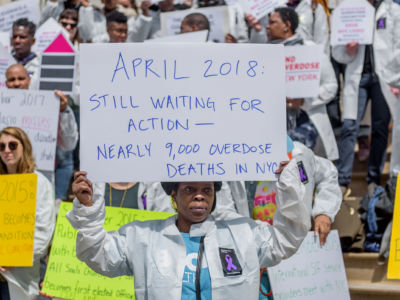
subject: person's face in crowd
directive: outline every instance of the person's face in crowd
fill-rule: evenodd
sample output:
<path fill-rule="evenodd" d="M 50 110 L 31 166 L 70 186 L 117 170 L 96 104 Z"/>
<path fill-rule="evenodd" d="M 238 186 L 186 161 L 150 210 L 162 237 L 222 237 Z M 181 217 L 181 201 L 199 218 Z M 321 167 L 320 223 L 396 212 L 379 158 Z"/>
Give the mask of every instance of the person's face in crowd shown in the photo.
<path fill-rule="evenodd" d="M 215 6 L 219 5 L 219 0 L 198 0 L 198 3 L 199 7 L 206 7 Z"/>
<path fill-rule="evenodd" d="M 34 37 L 30 35 L 28 27 L 20 26 L 16 27 L 13 27 L 12 31 L 11 44 L 15 52 L 18 59 L 22 59 L 29 55 L 31 52 L 31 48 L 35 41 Z"/>
<path fill-rule="evenodd" d="M 17 166 L 23 155 L 23 146 L 20 142 L 19 140 L 12 136 L 7 134 L 2 134 L 0 137 L 0 157 L 2 161 L 5 165 L 8 171 L 12 170 L 16 170 Z"/>
<path fill-rule="evenodd" d="M 108 36 L 109 34 L 110 43 L 123 43 L 126 41 L 128 32 L 127 25 L 126 23 L 110 22 L 108 25 L 107 30 Z"/>
<path fill-rule="evenodd" d="M 30 78 L 24 66 L 20 65 L 15 65 L 10 67 L 9 67 L 6 72 L 6 84 L 7 88 L 14 89 L 29 89 L 30 82 Z"/>
<path fill-rule="evenodd" d="M 177 191 L 172 191 L 171 195 L 177 206 L 178 216 L 178 228 L 184 232 L 188 232 L 192 224 L 203 222 L 211 212 L 214 200 L 214 182 L 180 182 Z"/>
<path fill-rule="evenodd" d="M 268 38 L 268 40 L 272 41 L 278 39 L 283 39 L 287 38 L 292 35 L 291 32 L 289 23 L 285 23 L 281 18 L 279 12 L 275 12 L 271 14 L 269 18 L 269 22 L 266 27 L 267 34 Z"/>
<path fill-rule="evenodd" d="M 185 21 L 182 21 L 180 28 L 180 33 L 186 33 L 196 31 L 192 26 L 188 25 L 189 24 Z"/>
<path fill-rule="evenodd" d="M 105 10 L 110 11 L 115 10 L 117 7 L 117 0 L 103 0 L 101 1 L 105 4 L 104 5 Z"/>
<path fill-rule="evenodd" d="M 63 18 L 59 20 L 59 22 L 63 27 L 65 29 L 69 32 L 71 42 L 72 41 L 73 41 L 76 35 L 77 31 L 77 22 L 73 19 L 67 18 Z"/>
<path fill-rule="evenodd" d="M 174 4 L 173 0 L 163 0 L 165 1 L 160 1 L 158 4 L 159 7 L 161 11 L 166 12 L 166 11 L 170 11 L 174 10 Z"/>

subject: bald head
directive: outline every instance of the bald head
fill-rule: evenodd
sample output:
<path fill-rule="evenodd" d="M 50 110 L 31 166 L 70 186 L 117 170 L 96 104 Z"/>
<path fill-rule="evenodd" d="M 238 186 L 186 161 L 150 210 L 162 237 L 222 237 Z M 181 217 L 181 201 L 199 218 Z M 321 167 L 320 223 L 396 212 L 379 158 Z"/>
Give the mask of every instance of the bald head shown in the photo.
<path fill-rule="evenodd" d="M 9 66 L 6 72 L 6 84 L 7 88 L 14 89 L 29 89 L 30 82 L 30 78 L 24 66 L 23 66 L 19 64 L 14 64 L 10 66 Z"/>
<path fill-rule="evenodd" d="M 181 33 L 193 32 L 195 31 L 206 30 L 210 30 L 210 26 L 208 18 L 204 15 L 200 13 L 191 13 L 184 18 L 181 23 Z"/>

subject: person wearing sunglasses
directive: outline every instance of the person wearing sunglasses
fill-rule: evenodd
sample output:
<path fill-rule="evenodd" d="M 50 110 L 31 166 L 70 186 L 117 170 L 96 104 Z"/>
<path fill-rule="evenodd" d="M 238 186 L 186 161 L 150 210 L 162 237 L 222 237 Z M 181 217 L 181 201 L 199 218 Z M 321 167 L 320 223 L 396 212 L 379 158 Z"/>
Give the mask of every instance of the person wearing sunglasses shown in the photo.
<path fill-rule="evenodd" d="M 55 228 L 55 205 L 54 192 L 51 183 L 47 180 L 43 174 L 35 170 L 35 163 L 32 152 L 32 145 L 27 135 L 22 129 L 15 127 L 7 127 L 0 131 L 0 181 L 3 174 L 22 174 L 33 173 L 37 174 L 37 186 L 36 209 L 34 237 L 33 258 L 33 267 L 6 267 L 0 266 L 0 299 L 4 300 L 15 299 L 34 299 L 38 296 L 40 275 L 40 258 L 45 255 Z"/>
<path fill-rule="evenodd" d="M 79 35 L 78 26 L 77 28 L 78 20 L 78 13 L 76 10 L 72 9 L 65 9 L 60 15 L 59 19 L 59 23 L 69 34 L 70 42 L 77 48 L 78 46 L 82 41 Z"/>

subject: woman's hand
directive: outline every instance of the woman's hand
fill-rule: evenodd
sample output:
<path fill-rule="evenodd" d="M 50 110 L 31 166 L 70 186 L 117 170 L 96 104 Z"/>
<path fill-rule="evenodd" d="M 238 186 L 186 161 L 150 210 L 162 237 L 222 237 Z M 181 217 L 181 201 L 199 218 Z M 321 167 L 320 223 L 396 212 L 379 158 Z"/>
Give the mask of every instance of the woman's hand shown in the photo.
<path fill-rule="evenodd" d="M 245 18 L 249 27 L 253 29 L 258 32 L 260 32 L 262 30 L 262 26 L 259 20 L 255 19 L 257 18 L 251 14 L 247 13 L 245 14 Z"/>
<path fill-rule="evenodd" d="M 0 265 L 0 271 L 4 273 L 12 269 L 12 267 L 1 267 Z"/>
<path fill-rule="evenodd" d="M 278 168 L 275 172 L 275 174 L 279 176 L 283 171 L 285 167 L 289 164 L 290 161 L 283 161 L 279 163 L 281 164 L 280 165 L 279 170 Z"/>
<path fill-rule="evenodd" d="M 54 91 L 57 97 L 58 96 L 60 99 L 60 112 L 64 112 L 66 110 L 68 103 L 69 100 L 67 95 L 61 91 L 60 90 L 56 90 Z"/>
<path fill-rule="evenodd" d="M 153 3 L 151 1 L 145 0 L 141 3 L 141 7 L 140 7 L 142 11 L 142 13 L 144 16 L 148 16 L 150 15 L 149 12 L 149 8 Z"/>
<path fill-rule="evenodd" d="M 72 190 L 75 196 L 80 202 L 82 204 L 86 206 L 92 206 L 93 187 L 91 182 L 90 180 L 86 178 L 87 172 L 79 171 L 80 172 L 75 172 L 74 176 L 74 180 L 72 184 Z"/>
<path fill-rule="evenodd" d="M 322 214 L 317 216 L 316 216 L 314 220 L 314 231 L 315 235 L 319 235 L 320 245 L 323 246 L 326 242 L 326 240 L 331 228 L 331 219 L 327 216 Z"/>
<path fill-rule="evenodd" d="M 357 54 L 358 50 L 359 43 L 357 42 L 351 42 L 346 44 L 346 53 L 351 56 L 353 56 Z"/>
<path fill-rule="evenodd" d="M 225 35 L 225 42 L 228 43 L 237 43 L 237 39 L 235 37 L 228 33 L 228 34 Z"/>
<path fill-rule="evenodd" d="M 286 101 L 286 107 L 289 109 L 297 109 L 301 107 L 304 103 L 304 99 L 302 98 L 288 98 L 287 96 Z"/>

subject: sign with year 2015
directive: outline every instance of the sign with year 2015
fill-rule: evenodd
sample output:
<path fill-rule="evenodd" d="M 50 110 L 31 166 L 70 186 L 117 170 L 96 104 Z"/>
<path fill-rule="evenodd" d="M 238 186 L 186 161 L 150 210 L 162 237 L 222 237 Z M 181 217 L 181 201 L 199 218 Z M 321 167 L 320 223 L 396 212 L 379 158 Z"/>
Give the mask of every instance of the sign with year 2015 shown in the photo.
<path fill-rule="evenodd" d="M 284 52 L 281 45 L 253 45 L 185 44 L 179 45 L 163 44 L 85 45 L 81 47 L 80 63 L 81 71 L 81 169 L 88 171 L 89 178 L 94 181 L 112 182 L 119 181 L 195 181 L 218 180 L 275 180 L 275 172 L 279 167 L 279 161 L 286 159 L 286 122 Z"/>

